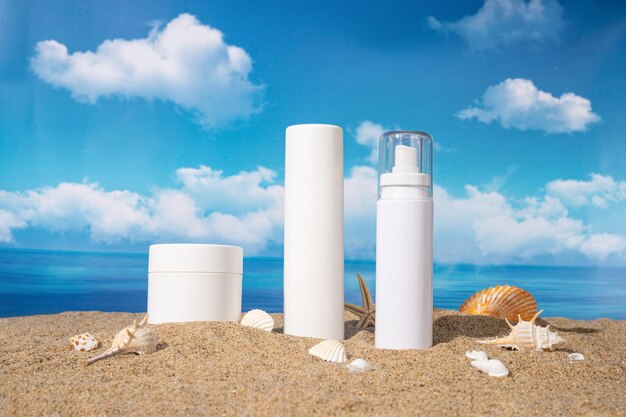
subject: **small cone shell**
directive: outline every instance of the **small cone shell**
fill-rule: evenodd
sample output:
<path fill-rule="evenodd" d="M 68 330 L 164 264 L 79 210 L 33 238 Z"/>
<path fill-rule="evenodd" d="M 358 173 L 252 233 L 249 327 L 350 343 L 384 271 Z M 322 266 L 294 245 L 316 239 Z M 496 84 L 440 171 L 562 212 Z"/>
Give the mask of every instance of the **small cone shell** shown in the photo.
<path fill-rule="evenodd" d="M 536 314 L 537 308 L 537 303 L 534 297 L 528 292 L 520 288 L 506 285 L 484 289 L 470 296 L 460 307 L 459 311 L 466 314 L 479 315 L 483 315 L 516 321 L 520 315 L 523 320 L 529 320 Z"/>

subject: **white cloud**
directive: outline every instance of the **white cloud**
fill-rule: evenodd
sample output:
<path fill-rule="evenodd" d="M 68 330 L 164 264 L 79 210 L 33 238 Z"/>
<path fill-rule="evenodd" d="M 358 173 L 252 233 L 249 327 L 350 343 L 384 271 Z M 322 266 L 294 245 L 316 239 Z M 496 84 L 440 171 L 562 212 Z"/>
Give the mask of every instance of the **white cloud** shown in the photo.
<path fill-rule="evenodd" d="M 13 230 L 23 228 L 27 226 L 27 223 L 22 220 L 17 219 L 13 213 L 9 211 L 0 209 L 0 242 L 11 243 L 14 241 L 12 232 Z M 2 197 L 2 191 L 0 191 L 0 197 Z"/>
<path fill-rule="evenodd" d="M 281 248 L 283 236 L 283 186 L 276 183 L 276 173 L 263 167 L 230 175 L 206 166 L 195 168 L 182 168 L 176 171 L 181 187 L 155 190 L 145 196 L 126 190 L 107 191 L 96 183 L 62 183 L 56 186 L 17 192 L 0 191 L 0 243 L 14 243 L 14 232 L 21 229 L 36 228 L 55 233 L 88 233 L 93 241 L 102 244 L 130 242 L 186 241 L 230 243 L 243 246 L 247 256 L 267 254 L 268 248 Z M 626 239 L 622 235 L 593 230 L 592 226 L 571 216 L 561 199 L 549 193 L 513 201 L 497 191 L 484 190 L 468 185 L 463 196 L 454 196 L 441 186 L 435 186 L 435 259 L 442 263 L 532 263 L 538 260 L 558 263 L 562 260 L 626 262 Z M 345 179 L 345 251 L 348 259 L 373 259 L 375 255 L 375 235 L 377 171 L 371 166 L 354 166 Z"/>
<path fill-rule="evenodd" d="M 608 233 L 592 233 L 592 227 L 579 219 L 571 217 L 562 201 L 552 195 L 528 196 L 518 201 L 509 199 L 499 192 L 482 190 L 468 184 L 464 196 L 456 197 L 440 186 L 434 186 L 435 214 L 435 258 L 438 263 L 532 263 L 538 259 L 545 261 L 550 258 L 557 264 L 563 259 L 581 262 L 613 260 L 618 263 L 626 261 L 626 253 L 621 235 Z M 373 258 L 375 254 L 375 224 L 377 181 L 376 169 L 365 166 L 353 167 L 345 182 L 345 245 L 347 258 Z"/>
<path fill-rule="evenodd" d="M 350 170 L 350 174 L 344 181 L 345 237 L 344 241 L 346 256 L 350 259 L 375 259 L 375 240 L 376 228 L 375 224 L 377 191 L 378 182 L 376 169 L 368 166 L 355 166 Z"/>
<path fill-rule="evenodd" d="M 256 209 L 260 207 L 268 207 L 282 202 L 282 186 L 274 184 L 276 177 L 276 172 L 261 166 L 254 171 L 241 172 L 231 176 L 223 176 L 223 172 L 206 166 L 201 166 L 197 168 L 181 168 L 176 171 L 177 177 L 187 191 L 201 207 L 204 211 L 227 211 L 231 213 L 240 213 Z"/>
<path fill-rule="evenodd" d="M 468 15 L 455 22 L 441 22 L 432 16 L 428 18 L 429 28 L 446 33 L 455 33 L 464 39 L 470 48 L 478 51 L 513 45 L 523 42 L 543 43 L 552 42 L 557 42 L 565 25 L 562 16 L 562 6 L 555 0 L 531 0 L 527 2 L 523 0 L 486 0 L 482 7 L 473 15 Z"/>
<path fill-rule="evenodd" d="M 101 97 L 119 96 L 125 98 L 139 97 L 149 100 L 159 100 L 171 102 L 194 115 L 197 122 L 206 127 L 221 126 L 235 119 L 247 117 L 257 111 L 262 87 L 251 82 L 249 76 L 252 69 L 252 59 L 243 49 L 226 43 L 220 31 L 207 25 L 203 25 L 191 14 L 181 14 L 162 28 L 155 27 L 146 38 L 128 40 L 122 39 L 106 40 L 93 51 L 67 53 L 69 48 L 55 40 L 37 42 L 35 55 L 31 61 L 32 69 L 42 80 L 54 86 L 68 89 L 75 99 L 83 102 L 94 103 Z"/>
<path fill-rule="evenodd" d="M 364 119 L 356 129 L 356 134 L 355 136 L 357 143 L 372 149 L 368 158 L 369 163 L 378 163 L 378 149 L 380 136 L 387 130 L 380 124 Z"/>
<path fill-rule="evenodd" d="M 513 128 L 521 130 L 541 130 L 551 133 L 565 133 L 585 131 L 589 125 L 599 121 L 600 117 L 592 111 L 590 100 L 571 93 L 564 93 L 558 98 L 537 88 L 532 81 L 525 79 L 507 79 L 501 83 L 488 87 L 477 106 L 468 108 L 459 112 L 456 116 L 463 120 L 475 118 L 480 122 L 487 123 L 498 121 L 504 128 Z"/>
<path fill-rule="evenodd" d="M 612 254 L 618 252 L 623 252 L 626 248 L 626 240 L 623 236 L 612 234 L 602 233 L 604 234 L 594 234 L 588 237 L 580 246 L 581 252 L 588 256 L 602 261 Z"/>
<path fill-rule="evenodd" d="M 439 261 L 452 263 L 461 262 L 475 263 L 498 262 L 528 262 L 539 257 L 551 257 L 556 260 L 560 257 L 581 253 L 591 260 L 604 260 L 613 255 L 624 258 L 624 238 L 616 234 L 592 234 L 590 225 L 584 224 L 581 220 L 570 217 L 568 212 L 559 199 L 551 196 L 527 197 L 519 202 L 511 201 L 498 192 L 484 192 L 473 186 L 466 186 L 466 195 L 462 197 L 453 197 L 440 187 L 436 187 L 435 192 L 436 213 L 435 220 L 436 243 L 435 250 Z"/>
<path fill-rule="evenodd" d="M 626 200 L 626 181 L 616 181 L 610 176 L 605 176 L 598 174 L 591 174 L 589 181 L 579 180 L 565 180 L 559 179 L 549 182 L 546 186 L 548 193 L 557 197 L 573 207 L 579 207 L 591 204 L 591 205 L 602 208 L 606 208 L 609 203 Z"/>
<path fill-rule="evenodd" d="M 54 232 L 88 232 L 93 241 L 106 244 L 124 241 L 155 241 L 164 240 L 211 241 L 243 245 L 247 255 L 259 254 L 272 242 L 278 244 L 282 243 L 283 199 L 282 186 L 274 184 L 264 184 L 266 180 L 273 181 L 276 173 L 260 166 L 256 171 L 242 172 L 232 176 L 225 176 L 209 167 L 202 166 L 198 168 L 182 168 L 177 171 L 182 186 L 177 189 L 158 189 L 146 197 L 130 191 L 106 191 L 96 183 L 62 183 L 55 187 L 47 187 L 21 192 L 0 191 L 0 242 L 11 243 L 14 239 L 12 232 L 20 228 L 35 227 Z M 242 194 L 248 199 L 242 207 Z"/>

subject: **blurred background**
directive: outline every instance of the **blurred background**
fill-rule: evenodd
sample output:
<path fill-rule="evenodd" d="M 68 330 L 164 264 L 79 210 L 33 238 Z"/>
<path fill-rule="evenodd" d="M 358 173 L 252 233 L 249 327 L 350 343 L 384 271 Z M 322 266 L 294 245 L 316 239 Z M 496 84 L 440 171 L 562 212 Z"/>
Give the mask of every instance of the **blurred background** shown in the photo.
<path fill-rule="evenodd" d="M 175 1 L 0 1 L 0 316 L 39 314 L 71 310 L 146 311 L 148 244 L 171 242 L 228 243 L 245 247 L 244 307 L 282 311 L 282 243 L 284 156 L 284 128 L 296 123 L 332 123 L 344 127 L 345 183 L 346 300 L 360 302 L 356 271 L 374 288 L 377 137 L 391 129 L 424 130 L 435 137 L 435 306 L 455 309 L 473 292 L 489 285 L 515 284 L 533 293 L 547 316 L 626 318 L 626 116 L 626 4 L 614 2 L 535 0 L 283 2 Z"/>

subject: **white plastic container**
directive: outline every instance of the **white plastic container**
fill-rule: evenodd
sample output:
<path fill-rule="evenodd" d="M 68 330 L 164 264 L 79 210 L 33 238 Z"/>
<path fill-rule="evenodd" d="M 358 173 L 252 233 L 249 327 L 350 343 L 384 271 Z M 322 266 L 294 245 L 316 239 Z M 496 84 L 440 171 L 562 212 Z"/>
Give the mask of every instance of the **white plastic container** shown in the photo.
<path fill-rule="evenodd" d="M 243 249 L 237 246 L 200 244 L 156 244 L 149 247 L 148 288 L 148 303 L 149 323 L 204 321 L 223 321 L 238 322 L 241 316 L 243 258 Z"/>
<path fill-rule="evenodd" d="M 331 125 L 307 124 L 287 127 L 286 134 L 285 198 L 284 244 L 284 330 L 286 334 L 308 337 L 339 340 L 344 339 L 344 291 L 343 184 L 343 132 L 340 127 Z"/>
<path fill-rule="evenodd" d="M 397 131 L 382 134 L 379 144 L 379 197 L 377 205 L 376 280 L 376 314 L 375 347 L 387 349 L 425 349 L 432 346 L 432 329 L 433 213 L 432 188 L 432 137 L 424 132 Z"/>

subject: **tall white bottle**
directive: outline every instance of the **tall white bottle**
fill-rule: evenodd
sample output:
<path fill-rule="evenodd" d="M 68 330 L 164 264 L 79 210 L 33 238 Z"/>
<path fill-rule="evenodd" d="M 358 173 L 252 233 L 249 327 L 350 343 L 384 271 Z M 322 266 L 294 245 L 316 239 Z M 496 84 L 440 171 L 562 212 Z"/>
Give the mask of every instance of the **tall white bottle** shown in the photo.
<path fill-rule="evenodd" d="M 338 126 L 318 124 L 291 125 L 286 132 L 284 251 L 284 332 L 291 335 L 340 340 L 344 339 L 344 233 L 343 200 L 343 130 Z"/>
<path fill-rule="evenodd" d="M 432 346 L 432 328 L 433 214 L 432 187 L 432 136 L 421 132 L 398 131 L 382 134 L 379 143 L 379 197 L 377 205 L 376 280 L 376 314 L 375 347 L 387 349 L 425 349 Z"/>

